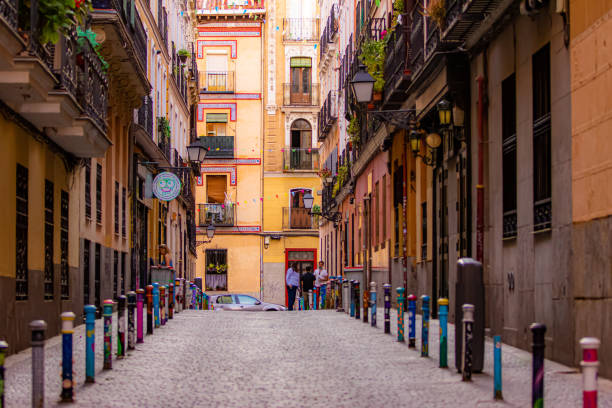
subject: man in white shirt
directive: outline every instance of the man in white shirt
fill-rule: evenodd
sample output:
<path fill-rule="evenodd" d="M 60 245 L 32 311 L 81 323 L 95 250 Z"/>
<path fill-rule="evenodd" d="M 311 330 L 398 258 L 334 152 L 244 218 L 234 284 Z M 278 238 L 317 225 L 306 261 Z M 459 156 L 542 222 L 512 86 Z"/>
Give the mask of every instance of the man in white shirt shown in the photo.
<path fill-rule="evenodd" d="M 316 279 L 315 282 L 315 287 L 319 289 L 319 297 L 316 302 L 321 305 L 325 304 L 324 302 L 326 294 L 326 289 L 329 278 L 328 272 L 324 267 L 324 262 L 319 260 L 318 267 L 314 273 Z"/>
<path fill-rule="evenodd" d="M 296 292 L 299 286 L 299 274 L 294 270 L 295 264 L 291 263 L 286 273 L 286 283 L 288 295 L 288 310 L 292 312 L 295 301 L 296 296 Z"/>

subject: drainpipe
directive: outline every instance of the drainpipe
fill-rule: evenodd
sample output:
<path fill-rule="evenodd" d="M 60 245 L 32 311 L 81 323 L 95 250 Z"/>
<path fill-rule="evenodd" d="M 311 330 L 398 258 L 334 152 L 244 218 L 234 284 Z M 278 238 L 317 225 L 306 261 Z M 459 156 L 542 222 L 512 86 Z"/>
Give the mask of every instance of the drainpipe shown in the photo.
<path fill-rule="evenodd" d="M 481 264 L 483 260 L 484 234 L 484 197 L 483 164 L 484 159 L 483 156 L 484 110 L 484 83 L 485 79 L 482 75 L 477 77 L 478 87 L 478 179 L 476 188 L 477 190 L 477 213 L 476 258 Z M 486 53 L 484 57 L 486 60 Z"/>

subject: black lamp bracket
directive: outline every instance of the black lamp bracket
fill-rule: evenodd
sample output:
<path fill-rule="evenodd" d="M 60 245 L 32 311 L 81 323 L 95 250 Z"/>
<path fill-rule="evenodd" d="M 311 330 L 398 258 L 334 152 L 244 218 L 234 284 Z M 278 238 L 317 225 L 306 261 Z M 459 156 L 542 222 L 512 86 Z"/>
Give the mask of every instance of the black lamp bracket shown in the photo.
<path fill-rule="evenodd" d="M 381 122 L 390 124 L 402 129 L 411 130 L 415 128 L 416 124 L 416 109 L 410 109 L 408 110 L 368 110 L 367 114 L 377 120 L 381 121 Z"/>

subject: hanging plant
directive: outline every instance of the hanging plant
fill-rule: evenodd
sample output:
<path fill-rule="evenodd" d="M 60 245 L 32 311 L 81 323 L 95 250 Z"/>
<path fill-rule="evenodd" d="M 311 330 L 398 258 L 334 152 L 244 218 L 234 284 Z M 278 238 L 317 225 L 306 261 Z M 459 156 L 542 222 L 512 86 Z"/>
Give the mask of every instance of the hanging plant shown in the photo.
<path fill-rule="evenodd" d="M 99 51 L 101 46 L 96 40 L 96 34 L 92 30 L 88 29 L 84 31 L 79 27 L 77 27 L 77 36 L 78 52 L 81 53 L 85 45 L 84 42 L 88 41 L 98 57 L 101 63 L 102 68 L 103 72 L 107 72 L 109 65 L 102 56 Z"/>
<path fill-rule="evenodd" d="M 386 53 L 386 45 L 389 34 L 384 39 L 378 40 L 368 40 L 364 42 L 359 59 L 366 67 L 368 72 L 373 78 L 375 80 L 374 87 L 374 92 L 382 92 L 385 83 L 383 75 L 384 71 L 384 64 Z"/>
<path fill-rule="evenodd" d="M 352 136 L 357 135 L 359 135 L 360 131 L 360 124 L 358 119 L 356 116 L 352 116 L 350 120 L 347 129 L 347 133 Z"/>
<path fill-rule="evenodd" d="M 190 55 L 189 51 L 185 49 L 180 49 L 177 53 L 178 56 L 182 63 L 184 63 Z"/>
<path fill-rule="evenodd" d="M 321 209 L 319 205 L 315 204 L 313 206 L 311 211 L 312 215 L 320 215 L 321 213 Z"/>
<path fill-rule="evenodd" d="M 334 184 L 332 190 L 332 198 L 335 198 L 340 189 L 340 185 L 337 180 Z"/>
<path fill-rule="evenodd" d="M 83 26 L 89 13 L 92 9 L 91 0 L 40 0 L 38 3 L 38 41 L 44 45 L 50 43 L 57 44 L 61 35 L 67 36 L 76 25 Z M 20 27 L 27 31 L 31 30 L 30 21 L 30 10 L 31 4 L 30 0 L 25 0 L 19 4 Z"/>
<path fill-rule="evenodd" d="M 169 140 L 171 136 L 171 132 L 169 124 L 169 121 L 164 117 L 159 117 L 157 118 L 158 122 L 158 130 L 163 140 Z"/>
<path fill-rule="evenodd" d="M 441 30 L 444 28 L 446 16 L 446 11 L 445 4 L 444 0 L 431 0 L 427 7 L 426 11 L 426 15 L 432 19 L 438 26 Z"/>
<path fill-rule="evenodd" d="M 324 179 L 330 177 L 331 177 L 331 171 L 325 167 L 318 172 L 319 177 L 320 177 Z"/>

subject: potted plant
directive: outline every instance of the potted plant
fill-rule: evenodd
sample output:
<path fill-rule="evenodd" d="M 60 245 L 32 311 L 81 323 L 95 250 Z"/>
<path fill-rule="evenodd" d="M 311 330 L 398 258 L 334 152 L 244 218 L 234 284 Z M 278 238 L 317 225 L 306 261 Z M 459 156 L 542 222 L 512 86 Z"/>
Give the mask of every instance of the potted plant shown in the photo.
<path fill-rule="evenodd" d="M 37 5 L 38 13 L 39 14 L 37 32 L 38 36 L 37 40 L 43 45 L 50 43 L 56 44 L 59 41 L 60 35 L 67 36 L 77 26 L 83 26 L 92 7 L 91 0 L 40 0 Z M 20 26 L 25 30 L 30 30 L 30 7 L 31 5 L 29 1 L 19 2 L 18 18 L 20 19 Z"/>
<path fill-rule="evenodd" d="M 160 135 L 160 139 L 165 140 L 165 141 L 169 140 L 171 136 L 171 132 L 169 124 L 169 121 L 164 117 L 159 117 L 157 118 L 158 122 L 158 130 Z"/>
<path fill-rule="evenodd" d="M 368 40 L 363 43 L 361 54 L 359 57 L 360 61 L 365 65 L 368 72 L 373 78 L 375 80 L 374 87 L 374 93 L 373 100 L 380 100 L 382 97 L 382 93 L 385 83 L 383 75 L 384 71 L 384 64 L 386 53 L 386 44 L 390 36 L 388 32 L 387 35 L 382 40 Z"/>
<path fill-rule="evenodd" d="M 332 181 L 331 172 L 329 169 L 325 168 L 322 168 L 318 173 L 318 175 L 322 178 L 324 182 L 329 183 Z"/>
<path fill-rule="evenodd" d="M 190 55 L 189 51 L 185 49 L 181 49 L 179 50 L 178 50 L 177 54 L 181 62 L 182 63 L 184 64 Z"/>
<path fill-rule="evenodd" d="M 316 205 L 313 205 L 311 212 L 312 215 L 320 215 L 321 213 L 321 209 L 319 205 L 315 204 Z"/>

